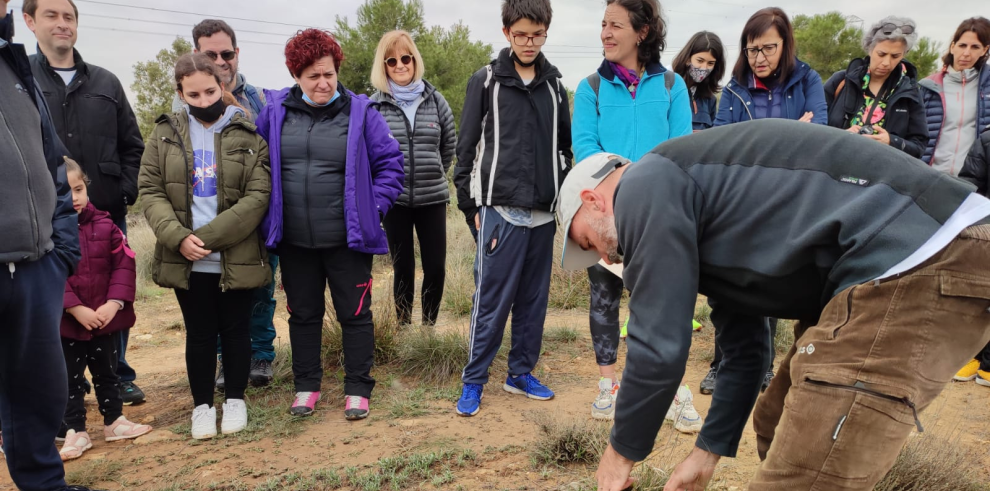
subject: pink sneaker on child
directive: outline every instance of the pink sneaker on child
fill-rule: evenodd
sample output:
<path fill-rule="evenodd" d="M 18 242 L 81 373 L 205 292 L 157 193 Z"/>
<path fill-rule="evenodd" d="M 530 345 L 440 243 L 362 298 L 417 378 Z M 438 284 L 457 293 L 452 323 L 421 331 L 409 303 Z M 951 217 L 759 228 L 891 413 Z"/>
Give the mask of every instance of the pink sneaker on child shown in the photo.
<path fill-rule="evenodd" d="M 297 392 L 293 403 L 290 409 L 290 414 L 297 416 L 310 416 L 315 410 L 315 406 L 320 398 L 320 392 Z"/>
<path fill-rule="evenodd" d="M 137 424 L 129 421 L 123 416 L 121 416 L 111 424 L 104 427 L 104 431 L 105 441 L 110 442 L 128 439 L 132 439 L 137 438 L 151 432 L 153 429 L 150 425 Z"/>
<path fill-rule="evenodd" d="M 77 432 L 71 429 L 67 431 L 65 441 L 59 453 L 62 461 L 66 461 L 76 459 L 81 457 L 85 451 L 92 448 L 92 441 L 87 432 Z"/>
<path fill-rule="evenodd" d="M 370 414 L 369 405 L 369 399 L 358 396 L 346 396 L 345 417 L 348 420 L 358 420 L 366 418 Z"/>

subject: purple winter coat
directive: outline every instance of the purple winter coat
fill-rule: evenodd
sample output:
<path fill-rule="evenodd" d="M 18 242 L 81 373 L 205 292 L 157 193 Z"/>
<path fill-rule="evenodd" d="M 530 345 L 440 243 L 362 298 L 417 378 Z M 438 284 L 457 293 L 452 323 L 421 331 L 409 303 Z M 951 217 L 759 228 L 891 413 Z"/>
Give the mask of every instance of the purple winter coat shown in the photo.
<path fill-rule="evenodd" d="M 134 303 L 136 284 L 135 253 L 128 248 L 124 234 L 115 226 L 108 213 L 97 209 L 91 202 L 79 213 L 79 240 L 82 256 L 74 274 L 68 278 L 65 286 L 63 310 L 82 305 L 95 310 L 111 299 L 123 301 L 125 305 L 108 325 L 101 329 L 90 331 L 86 329 L 69 313 L 63 312 L 60 329 L 61 337 L 85 342 L 96 336 L 106 335 L 132 327 L 135 323 Z"/>
<path fill-rule="evenodd" d="M 344 197 L 344 207 L 348 248 L 357 252 L 373 254 L 388 254 L 388 243 L 380 218 L 388 212 L 403 189 L 404 178 L 403 155 L 385 120 L 375 108 L 376 104 L 367 97 L 347 91 L 351 98 L 350 119 L 348 129 Z M 275 248 L 282 239 L 283 227 L 283 207 L 281 173 L 281 133 L 287 110 L 283 103 L 292 91 L 291 87 L 276 91 L 264 90 L 267 104 L 256 119 L 257 132 L 269 143 L 272 187 L 268 212 L 260 225 L 267 248 Z"/>

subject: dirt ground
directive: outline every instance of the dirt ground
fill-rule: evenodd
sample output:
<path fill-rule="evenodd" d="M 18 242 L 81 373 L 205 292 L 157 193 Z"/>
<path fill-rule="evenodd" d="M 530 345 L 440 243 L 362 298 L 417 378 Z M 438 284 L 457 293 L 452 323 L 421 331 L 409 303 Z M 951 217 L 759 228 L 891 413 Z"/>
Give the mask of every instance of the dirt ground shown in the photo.
<path fill-rule="evenodd" d="M 590 490 L 594 464 L 542 465 L 533 458 L 540 417 L 600 426 L 590 418 L 589 406 L 597 393 L 598 376 L 587 328 L 587 313 L 577 310 L 551 312 L 547 322 L 548 331 L 577 332 L 577 339 L 547 342 L 538 375 L 557 393 L 553 401 L 539 402 L 508 394 L 499 388 L 505 373 L 504 361 L 494 366 L 480 414 L 472 418 L 459 417 L 453 412 L 460 385 L 423 386 L 414 378 L 400 376 L 395 368 L 375 368 L 378 384 L 372 403 L 372 415 L 367 421 L 349 422 L 344 419 L 340 372 L 327 371 L 322 401 L 315 416 L 303 421 L 294 420 L 286 413 L 291 400 L 291 381 L 282 380 L 281 386 L 249 390 L 252 424 L 240 434 L 197 443 L 189 438 L 190 397 L 186 380 L 181 315 L 170 291 L 159 290 L 155 296 L 138 304 L 138 325 L 132 330 L 128 358 L 139 374 L 138 383 L 147 394 L 147 403 L 123 409 L 129 419 L 154 425 L 157 431 L 138 440 L 112 443 L 101 441 L 102 422 L 92 396 L 87 396 L 90 434 L 95 437 L 94 446 L 83 458 L 65 464 L 70 483 L 85 484 L 108 490 L 247 490 L 308 489 L 303 478 L 336 474 L 353 478 L 344 489 Z M 963 445 L 971 445 L 983 455 L 974 459 L 990 482 L 990 424 L 990 389 L 967 383 L 950 385 L 921 419 L 928 431 L 950 435 Z M 712 489 L 743 489 L 758 465 L 753 430 L 748 426 L 736 459 L 722 459 Z M 646 464 L 658 469 L 670 468 L 689 452 L 695 437 L 677 433 L 666 423 L 657 438 L 658 453 Z M 707 371 L 712 349 L 712 330 L 707 327 L 695 336 L 685 379 L 695 390 Z M 375 482 L 396 467 L 390 458 L 406 457 L 410 461 L 430 454 L 446 460 L 433 465 L 431 477 Z M 284 296 L 279 293 L 276 343 L 282 354 L 289 341 Z M 465 319 L 441 315 L 439 330 L 468 328 Z M 695 406 L 705 416 L 711 397 L 695 393 Z M 0 490 L 14 489 L 4 466 L 0 472 Z"/>

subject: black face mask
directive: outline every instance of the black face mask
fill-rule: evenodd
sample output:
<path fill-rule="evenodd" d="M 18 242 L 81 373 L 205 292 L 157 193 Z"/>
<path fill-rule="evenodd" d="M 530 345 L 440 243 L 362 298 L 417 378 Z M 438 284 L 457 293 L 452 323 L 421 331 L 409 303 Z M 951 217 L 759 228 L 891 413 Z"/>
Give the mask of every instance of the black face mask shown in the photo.
<path fill-rule="evenodd" d="M 189 105 L 189 114 L 202 122 L 211 123 L 215 122 L 222 116 L 225 111 L 226 107 L 221 96 L 214 104 L 204 108 Z"/>
<path fill-rule="evenodd" d="M 510 54 L 510 58 L 517 64 L 525 68 L 531 67 L 531 66 L 535 65 L 538 59 L 538 55 L 532 62 L 526 63 L 522 62 L 519 58 L 514 51 Z"/>

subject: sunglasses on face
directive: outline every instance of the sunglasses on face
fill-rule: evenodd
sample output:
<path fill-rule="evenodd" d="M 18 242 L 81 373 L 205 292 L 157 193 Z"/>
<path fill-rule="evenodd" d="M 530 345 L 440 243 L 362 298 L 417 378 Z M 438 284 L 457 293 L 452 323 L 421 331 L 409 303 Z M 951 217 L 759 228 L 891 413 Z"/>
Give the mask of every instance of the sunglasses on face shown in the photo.
<path fill-rule="evenodd" d="M 236 56 L 236 52 L 232 50 L 226 50 L 218 53 L 212 51 L 208 51 L 202 52 L 206 55 L 211 59 L 216 60 L 217 56 L 221 57 L 225 61 L 229 61 L 233 60 Z"/>
<path fill-rule="evenodd" d="M 900 29 L 903 34 L 908 35 L 914 33 L 914 27 L 909 25 L 898 26 L 892 23 L 888 23 L 881 26 L 881 31 L 886 35 L 892 34 L 895 30 Z"/>
<path fill-rule="evenodd" d="M 384 60 L 388 67 L 395 68 L 400 61 L 404 65 L 409 65 L 412 63 L 413 59 L 411 55 L 403 55 L 397 59 L 398 58 L 392 57 Z"/>

